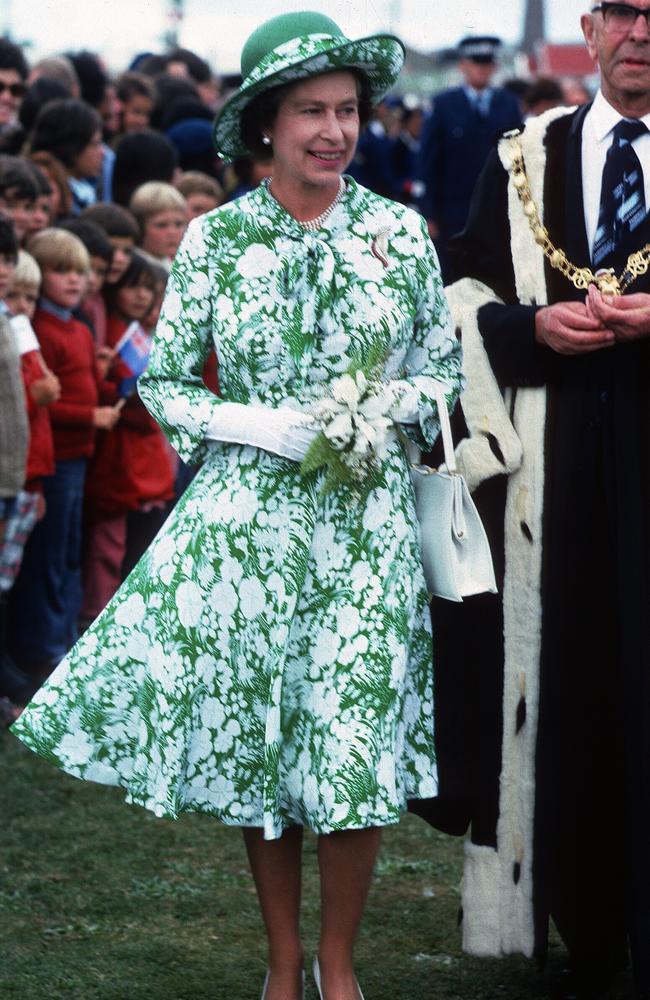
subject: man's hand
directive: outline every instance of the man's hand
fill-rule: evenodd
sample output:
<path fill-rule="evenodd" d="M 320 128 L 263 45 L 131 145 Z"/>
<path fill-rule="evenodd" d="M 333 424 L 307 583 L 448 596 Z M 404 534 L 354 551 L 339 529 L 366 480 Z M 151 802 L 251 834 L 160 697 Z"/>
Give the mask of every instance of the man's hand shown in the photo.
<path fill-rule="evenodd" d="M 617 296 L 604 296 L 597 290 L 595 286 L 591 285 L 588 292 L 587 305 L 590 315 L 612 331 L 618 341 L 628 341 L 650 336 L 650 294 L 645 293 Z"/>
<path fill-rule="evenodd" d="M 616 339 L 614 333 L 599 319 L 592 314 L 585 303 L 575 302 L 561 302 L 538 310 L 535 317 L 535 334 L 537 342 L 546 346 L 563 355 L 572 355 L 596 351 L 613 345 Z"/>

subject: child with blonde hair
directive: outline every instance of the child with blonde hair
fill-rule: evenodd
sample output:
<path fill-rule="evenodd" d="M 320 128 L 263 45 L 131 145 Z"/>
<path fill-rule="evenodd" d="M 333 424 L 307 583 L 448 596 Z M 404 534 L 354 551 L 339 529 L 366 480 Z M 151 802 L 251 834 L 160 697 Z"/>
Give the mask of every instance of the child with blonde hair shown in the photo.
<path fill-rule="evenodd" d="M 140 249 L 152 262 L 161 264 L 168 270 L 177 251 L 188 224 L 188 210 L 186 200 L 172 185 L 157 181 L 151 181 L 140 186 L 134 193 L 129 204 L 129 210 L 138 222 L 141 232 Z"/>
<path fill-rule="evenodd" d="M 54 454 L 49 407 L 59 399 L 61 388 L 59 380 L 46 364 L 31 324 L 35 313 L 41 282 L 41 272 L 34 258 L 21 249 L 4 300 L 13 319 L 12 324 L 20 352 L 22 373 L 29 421 L 30 435 L 25 488 L 29 492 L 43 494 L 43 477 L 54 475 Z M 44 502 L 40 501 L 40 515 L 44 510 Z"/>
<path fill-rule="evenodd" d="M 175 185 L 177 189 L 185 199 L 187 204 L 189 221 L 218 207 L 224 202 L 225 196 L 222 187 L 216 179 L 200 171 L 186 171 Z"/>

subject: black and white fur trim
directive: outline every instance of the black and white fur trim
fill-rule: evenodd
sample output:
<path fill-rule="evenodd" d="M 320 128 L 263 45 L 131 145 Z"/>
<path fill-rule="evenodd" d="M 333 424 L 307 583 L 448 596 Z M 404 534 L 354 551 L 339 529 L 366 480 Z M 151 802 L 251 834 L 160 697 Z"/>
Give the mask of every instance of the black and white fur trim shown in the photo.
<path fill-rule="evenodd" d="M 543 388 L 518 389 L 514 402 L 514 417 L 510 420 L 510 390 L 504 399 L 493 376 L 476 323 L 476 312 L 485 303 L 498 301 L 491 289 L 472 279 L 463 279 L 447 290 L 455 322 L 462 330 L 467 388 L 461 400 L 470 437 L 458 446 L 458 463 L 472 489 L 491 476 L 505 471 L 509 475 L 505 516 L 505 574 L 503 598 L 505 651 L 504 668 L 502 764 L 496 850 L 466 841 L 463 886 L 463 948 L 478 956 L 497 956 L 514 953 L 533 954 L 535 939 L 533 907 L 533 839 L 535 792 L 535 756 L 539 702 L 539 663 L 541 648 L 541 611 L 542 527 L 544 484 L 544 436 L 547 396 Z M 546 305 L 547 295 L 543 254 L 534 239 L 511 180 L 508 189 L 511 250 L 519 303 Z M 569 112 L 563 107 L 530 121 L 520 138 L 533 194 L 543 219 L 544 172 L 546 163 L 545 132 L 553 118 Z M 495 436 L 505 460 L 505 467 L 486 451 L 487 433 Z M 503 138 L 498 151 L 506 170 L 509 165 L 508 140 Z M 516 726 L 523 706 L 526 710 L 524 725 Z"/>

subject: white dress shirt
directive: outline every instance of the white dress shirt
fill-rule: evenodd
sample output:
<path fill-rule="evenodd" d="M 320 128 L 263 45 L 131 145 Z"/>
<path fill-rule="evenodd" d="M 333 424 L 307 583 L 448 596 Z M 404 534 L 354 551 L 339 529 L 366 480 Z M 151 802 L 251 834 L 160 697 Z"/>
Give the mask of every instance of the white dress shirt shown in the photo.
<path fill-rule="evenodd" d="M 589 248 L 591 253 L 597 228 L 601 194 L 602 174 L 608 150 L 612 142 L 612 130 L 623 116 L 609 104 L 599 88 L 593 103 L 584 120 L 582 136 L 582 179 L 585 223 Z M 633 140 L 632 145 L 642 165 L 644 180 L 646 211 L 650 210 L 650 131 Z M 639 119 L 650 129 L 650 114 Z"/>

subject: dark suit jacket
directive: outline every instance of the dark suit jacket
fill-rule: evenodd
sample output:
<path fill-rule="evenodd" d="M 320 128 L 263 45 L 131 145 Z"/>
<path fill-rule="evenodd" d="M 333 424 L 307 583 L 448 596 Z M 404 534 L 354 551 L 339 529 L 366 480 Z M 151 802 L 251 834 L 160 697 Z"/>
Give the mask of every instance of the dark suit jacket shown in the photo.
<path fill-rule="evenodd" d="M 461 230 L 465 223 L 474 186 L 498 134 L 519 124 L 521 115 L 517 99 L 507 91 L 497 88 L 492 91 L 488 116 L 481 115 L 471 104 L 463 87 L 457 87 L 442 93 L 435 98 L 432 113 L 424 126 L 417 177 L 425 184 L 426 191 L 421 203 L 421 209 L 426 218 L 433 220 L 439 228 L 443 238 L 448 238 Z"/>

